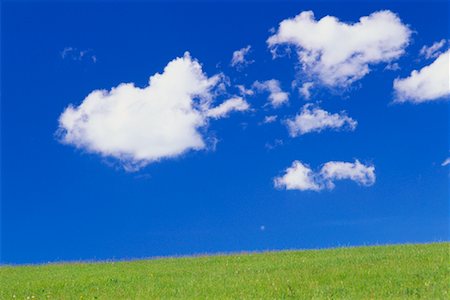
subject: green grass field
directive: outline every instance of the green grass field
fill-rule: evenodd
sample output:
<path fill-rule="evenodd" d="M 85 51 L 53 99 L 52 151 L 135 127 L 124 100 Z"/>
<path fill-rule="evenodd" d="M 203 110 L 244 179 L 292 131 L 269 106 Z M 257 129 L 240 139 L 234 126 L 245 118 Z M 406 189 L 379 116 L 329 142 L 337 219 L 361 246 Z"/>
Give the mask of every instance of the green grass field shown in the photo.
<path fill-rule="evenodd" d="M 352 299 L 399 299 L 412 298 L 435 299 L 450 299 L 449 289 L 450 279 L 449 243 L 436 243 L 432 244 L 385 246 L 331 249 L 327 250 L 289 251 L 231 255 L 141 260 L 127 262 L 75 263 L 28 266 L 0 266 L 0 299 L 209 299 L 333 299 L 337 298 Z"/>

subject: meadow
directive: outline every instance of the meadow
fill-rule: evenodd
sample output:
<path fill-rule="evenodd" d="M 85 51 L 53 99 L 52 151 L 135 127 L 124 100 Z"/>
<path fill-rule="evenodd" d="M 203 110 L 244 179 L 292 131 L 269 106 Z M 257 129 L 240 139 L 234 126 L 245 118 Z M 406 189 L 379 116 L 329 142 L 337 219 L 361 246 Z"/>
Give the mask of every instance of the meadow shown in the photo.
<path fill-rule="evenodd" d="M 328 249 L 322 250 L 287 251 L 154 259 L 113 262 L 75 263 L 57 263 L 41 265 L 13 266 L 0 266 L 0 299 L 214 299 L 417 299 L 449 299 L 450 270 L 449 257 L 450 243 L 434 243 L 432 244 L 417 244 Z"/>

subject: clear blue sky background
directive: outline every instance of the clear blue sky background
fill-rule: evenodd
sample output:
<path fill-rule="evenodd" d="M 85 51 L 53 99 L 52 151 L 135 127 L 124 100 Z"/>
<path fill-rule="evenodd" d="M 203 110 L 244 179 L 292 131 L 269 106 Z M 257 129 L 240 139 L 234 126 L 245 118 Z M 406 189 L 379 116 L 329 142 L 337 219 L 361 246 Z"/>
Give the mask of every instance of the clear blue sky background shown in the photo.
<path fill-rule="evenodd" d="M 2 3 L 1 20 L 1 263 L 33 263 L 64 260 L 119 259 L 220 252 L 332 247 L 350 245 L 440 241 L 449 239 L 449 171 L 440 165 L 449 155 L 449 120 L 448 101 L 419 104 L 393 104 L 393 80 L 425 65 L 418 54 L 421 47 L 448 37 L 448 2 L 392 3 L 385 1 L 377 4 L 366 2 L 348 3 L 326 2 L 258 3 L 111 3 Z M 267 95 L 262 94 L 248 99 L 255 111 L 248 113 L 235 113 L 229 118 L 211 122 L 210 129 L 220 139 L 215 151 L 194 151 L 177 158 L 152 164 L 135 173 L 126 172 L 105 162 L 102 158 L 59 143 L 55 137 L 59 115 L 69 103 L 79 104 L 93 89 L 108 89 L 122 82 L 133 82 L 143 87 L 151 75 L 162 70 L 169 61 L 188 51 L 202 63 L 204 71 L 210 76 L 222 71 L 235 83 L 249 85 L 256 80 L 279 79 L 284 90 L 291 92 L 290 105 L 275 111 L 282 117 L 294 115 L 305 102 L 289 87 L 296 74 L 294 56 L 273 60 L 266 44 L 270 28 L 304 10 L 313 10 L 317 19 L 330 14 L 343 21 L 356 22 L 361 17 L 382 9 L 390 9 L 415 31 L 406 53 L 398 61 L 401 71 L 384 71 L 384 65 L 375 65 L 371 73 L 355 84 L 351 90 L 339 95 L 324 91 L 319 92 L 322 107 L 332 111 L 346 110 L 359 124 L 354 132 L 327 131 L 291 139 L 282 123 L 259 125 L 265 116 L 273 113 L 265 104 Z M 355 158 L 374 163 L 378 180 L 373 186 L 366 187 L 342 180 L 332 191 L 310 192 L 278 190 L 273 187 L 273 178 L 297 159 L 316 166 L 331 160 L 351 161 Z M 247 45 L 252 45 L 251 58 L 256 61 L 241 72 L 229 67 L 232 52 Z M 63 59 L 60 52 L 66 47 L 91 50 L 98 61 Z M 285 143 L 273 149 L 264 146 L 281 138 Z"/>

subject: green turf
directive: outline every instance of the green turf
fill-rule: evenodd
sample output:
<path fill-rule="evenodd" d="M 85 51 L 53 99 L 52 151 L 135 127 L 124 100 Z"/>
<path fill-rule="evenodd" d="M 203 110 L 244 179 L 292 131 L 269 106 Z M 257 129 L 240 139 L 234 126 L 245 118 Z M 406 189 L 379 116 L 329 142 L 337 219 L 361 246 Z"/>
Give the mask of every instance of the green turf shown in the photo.
<path fill-rule="evenodd" d="M 333 299 L 337 298 L 352 299 L 420 298 L 427 299 L 450 299 L 449 284 L 449 249 L 450 243 L 436 243 L 434 244 L 343 248 L 324 250 L 270 252 L 266 253 L 145 260 L 125 262 L 52 264 L 32 266 L 0 266 L 0 299 L 177 299 Z"/>

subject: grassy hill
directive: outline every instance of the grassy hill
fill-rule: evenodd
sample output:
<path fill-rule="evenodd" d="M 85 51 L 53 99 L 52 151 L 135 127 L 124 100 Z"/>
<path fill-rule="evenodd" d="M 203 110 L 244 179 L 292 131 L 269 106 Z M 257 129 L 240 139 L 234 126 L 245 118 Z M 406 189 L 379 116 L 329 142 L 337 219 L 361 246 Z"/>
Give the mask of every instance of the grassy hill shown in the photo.
<path fill-rule="evenodd" d="M 433 244 L 384 246 L 330 249 L 326 250 L 291 251 L 215 256 L 158 259 L 124 262 L 84 263 L 54 264 L 30 266 L 0 266 L 0 299 L 168 299 L 172 298 L 191 299 L 289 299 L 331 299 L 335 298 L 356 299 L 416 298 L 431 299 L 450 299 L 449 257 L 450 243 L 435 243 Z"/>

